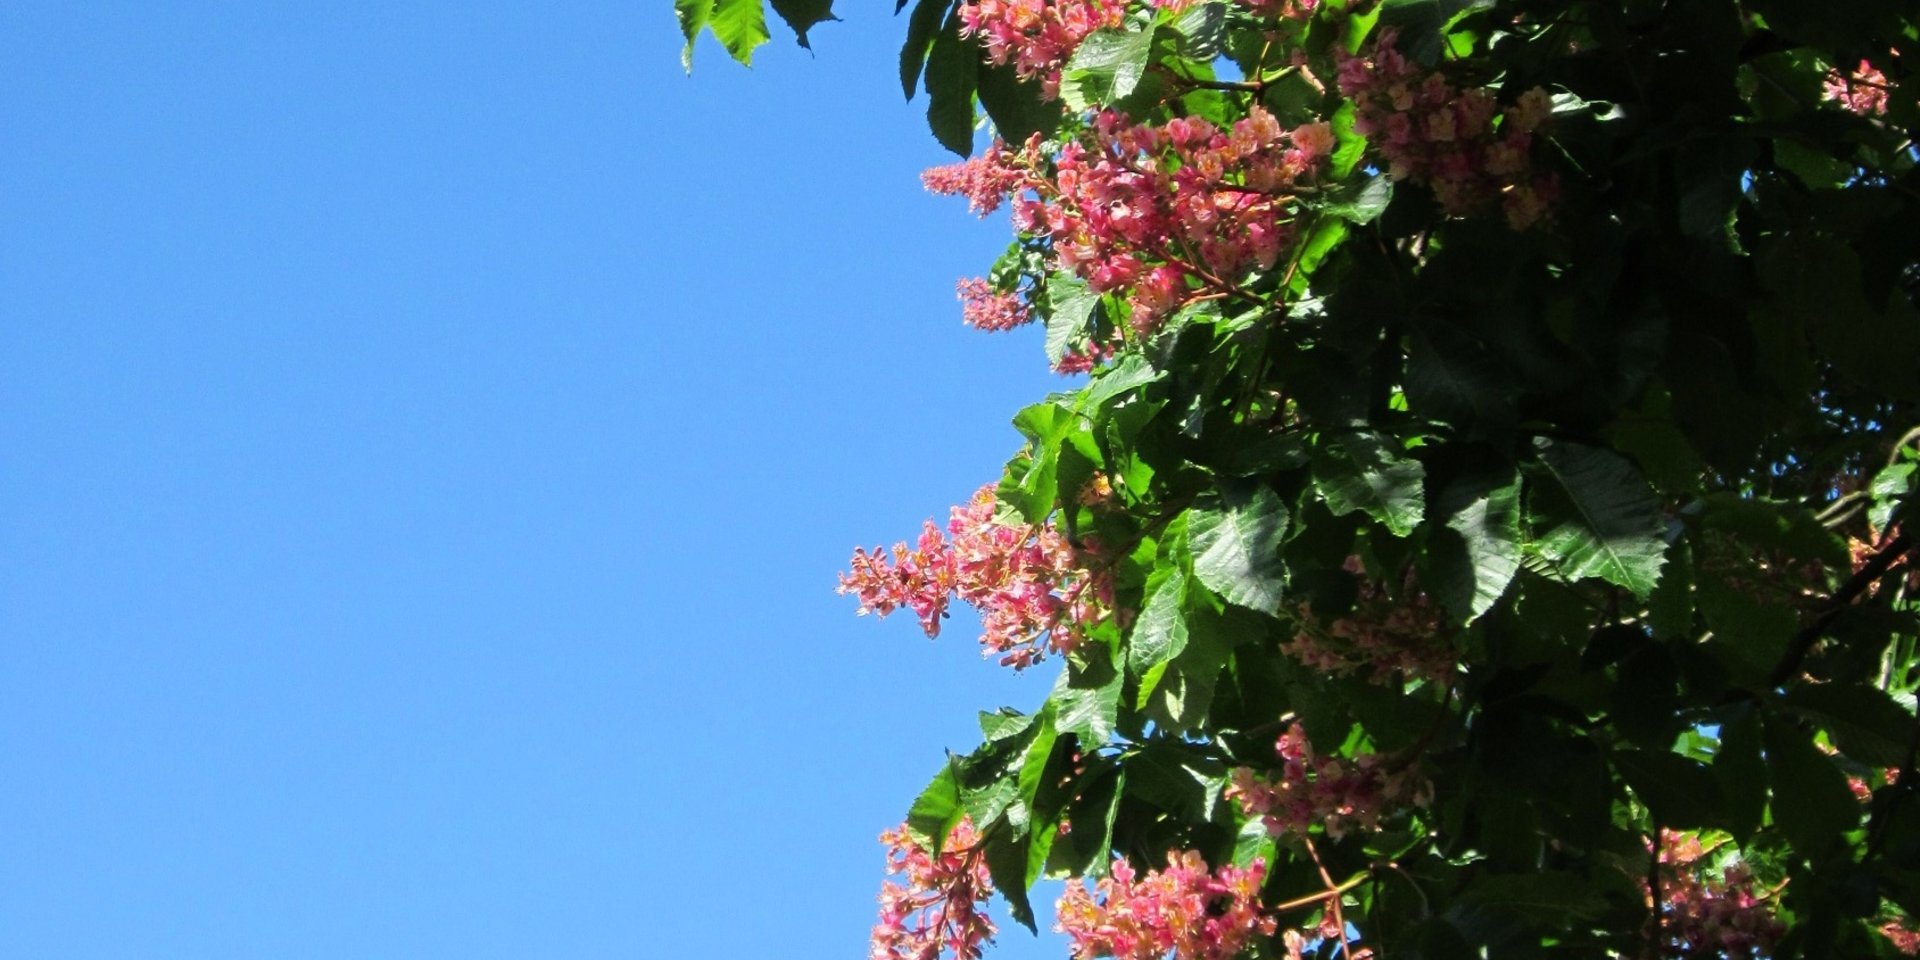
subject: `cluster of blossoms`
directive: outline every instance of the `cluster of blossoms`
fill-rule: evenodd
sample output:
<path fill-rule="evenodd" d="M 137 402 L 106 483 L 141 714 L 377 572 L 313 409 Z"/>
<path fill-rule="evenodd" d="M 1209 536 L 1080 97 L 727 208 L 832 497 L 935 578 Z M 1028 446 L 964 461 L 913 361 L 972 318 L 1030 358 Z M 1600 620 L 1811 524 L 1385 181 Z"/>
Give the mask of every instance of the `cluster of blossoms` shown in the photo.
<path fill-rule="evenodd" d="M 1364 578 L 1364 569 L 1358 557 L 1350 557 L 1344 568 L 1363 577 L 1353 610 L 1323 626 L 1314 619 L 1310 606 L 1302 606 L 1299 618 L 1304 628 L 1294 639 L 1283 644 L 1282 651 L 1306 665 L 1335 676 L 1363 672 L 1374 682 L 1389 683 L 1408 677 L 1437 681 L 1451 675 L 1458 656 L 1446 640 L 1445 619 L 1435 602 L 1417 588 L 1410 569 L 1396 591 L 1389 591 L 1384 582 Z"/>
<path fill-rule="evenodd" d="M 1229 960 L 1245 949 L 1256 935 L 1272 937 L 1278 924 L 1262 910 L 1258 892 L 1267 872 L 1264 862 L 1257 859 L 1245 870 L 1226 865 L 1213 872 L 1197 851 L 1169 852 L 1167 868 L 1138 877 L 1125 859 L 1113 862 L 1110 876 L 1099 881 L 1093 894 L 1082 883 L 1069 884 L 1058 906 L 1057 930 L 1071 937 L 1071 956 L 1079 960 L 1097 957 L 1114 957 L 1123 960 L 1161 960 L 1171 953 L 1175 960 Z"/>
<path fill-rule="evenodd" d="M 1716 874 L 1702 862 L 1707 854 L 1696 835 L 1663 830 L 1658 857 L 1662 868 L 1661 910 L 1663 927 L 1679 956 L 1746 958 L 1767 956 L 1786 930 L 1766 896 L 1755 892 L 1753 876 L 1743 865 L 1735 864 Z"/>
<path fill-rule="evenodd" d="M 1257 104 L 1227 129 L 1197 117 L 1174 118 L 1163 125 L 1136 124 L 1112 110 L 1095 116 L 1088 142 L 1069 142 L 1054 159 L 1050 175 L 1042 175 L 1036 144 L 1017 154 L 998 145 L 980 158 L 929 171 L 922 179 L 933 192 L 964 195 L 976 212 L 995 210 L 1005 196 L 1017 193 L 1013 214 L 1016 230 L 1049 240 L 1056 267 L 1074 272 L 1096 292 L 1120 292 L 1132 305 L 1131 325 L 1137 334 L 1150 333 L 1164 317 L 1208 288 L 1221 292 L 1251 269 L 1272 270 L 1292 238 L 1290 223 L 1296 185 L 1311 180 L 1336 142 L 1326 123 L 1310 123 L 1288 130 Z M 987 304 L 980 296 L 966 296 L 980 317 L 1012 317 L 1003 304 Z M 992 293 L 968 286 L 968 293 Z"/>
<path fill-rule="evenodd" d="M 1057 97 L 1063 66 L 1086 37 L 1097 30 L 1119 28 L 1125 22 L 1124 0 L 967 0 L 958 9 L 963 35 L 978 38 L 992 62 L 1001 65 L 1011 64 L 1021 79 L 1037 79 L 1047 100 Z"/>
<path fill-rule="evenodd" d="M 936 960 L 948 949 L 954 960 L 978 960 L 983 946 L 995 933 L 995 925 L 981 909 L 993 891 L 984 858 L 977 853 L 978 836 L 970 820 L 964 818 L 950 832 L 941 855 L 934 856 L 912 839 L 904 824 L 882 834 L 890 874 L 904 874 L 905 884 L 886 881 L 880 894 L 880 917 L 871 934 L 870 960 Z"/>
<path fill-rule="evenodd" d="M 1513 229 L 1526 229 L 1543 219 L 1558 195 L 1557 177 L 1532 171 L 1531 150 L 1533 134 L 1552 114 L 1552 100 L 1540 87 L 1526 91 L 1513 106 L 1502 109 L 1488 89 L 1456 87 L 1438 72 L 1423 71 L 1396 50 L 1394 30 L 1384 28 L 1365 56 L 1343 57 L 1338 68 L 1338 88 L 1356 104 L 1355 130 L 1375 141 L 1387 165 L 1387 175 L 1429 186 L 1444 212 L 1452 216 L 1473 216 L 1499 203 Z"/>
<path fill-rule="evenodd" d="M 1878 931 L 1890 941 L 1895 949 L 1904 955 L 1913 956 L 1920 955 L 1920 933 L 1914 930 L 1909 919 L 1903 917 L 1887 921 L 1878 927 Z"/>
<path fill-rule="evenodd" d="M 1861 116 L 1880 116 L 1887 112 L 1889 101 L 1889 84 L 1885 74 L 1863 59 L 1852 72 L 1843 72 L 1839 69 L 1831 70 L 1823 81 L 1823 94 L 1825 99 L 1840 104 L 1844 109 Z"/>
<path fill-rule="evenodd" d="M 1371 830 L 1392 806 L 1406 804 L 1425 805 L 1428 786 L 1410 768 L 1390 772 L 1378 755 L 1364 754 L 1348 762 L 1335 757 L 1318 757 L 1299 724 L 1294 724 L 1278 737 L 1275 747 L 1281 766 L 1276 776 L 1264 777 L 1247 767 L 1234 768 L 1226 793 L 1249 816 L 1261 816 L 1269 834 L 1305 837 L 1314 826 L 1322 826 L 1330 837 L 1340 838 L 1352 825 Z"/>
<path fill-rule="evenodd" d="M 880 549 L 854 551 L 850 573 L 841 574 L 838 593 L 855 593 L 862 612 L 884 616 L 901 607 L 913 609 L 928 636 L 936 636 L 950 600 L 955 596 L 979 610 L 984 625 L 981 641 L 987 653 L 1001 655 L 1001 663 L 1020 670 L 1040 660 L 1048 651 L 1065 652 L 1113 614 L 1112 578 L 1082 566 L 1081 555 L 1050 523 L 1039 527 L 997 521 L 993 485 L 981 487 L 968 504 L 953 508 L 945 534 L 929 520 L 915 545 L 895 544 L 890 557 Z"/>
<path fill-rule="evenodd" d="M 967 278 L 957 283 L 957 293 L 963 305 L 963 321 L 974 328 L 989 332 L 1013 329 L 1030 321 L 1033 316 L 1019 295 L 995 290 L 987 280 L 980 278 Z"/>

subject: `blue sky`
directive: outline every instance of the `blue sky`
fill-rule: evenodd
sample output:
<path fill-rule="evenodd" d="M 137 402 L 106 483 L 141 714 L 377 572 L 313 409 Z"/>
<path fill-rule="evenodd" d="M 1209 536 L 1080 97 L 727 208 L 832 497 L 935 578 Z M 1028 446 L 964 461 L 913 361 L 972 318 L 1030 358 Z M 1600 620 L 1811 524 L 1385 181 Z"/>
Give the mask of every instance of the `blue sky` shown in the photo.
<path fill-rule="evenodd" d="M 1037 703 L 1051 677 L 1012 677 L 980 659 L 964 622 L 930 643 L 908 622 L 862 620 L 830 589 L 852 546 L 901 538 L 993 476 L 1017 442 L 1011 412 L 1053 388 L 1034 331 L 991 337 L 961 327 L 952 282 L 985 269 L 1007 229 L 919 191 L 917 171 L 945 159 L 893 79 L 900 24 L 878 3 L 818 29 L 813 57 L 778 36 L 747 72 L 704 43 L 688 79 L 665 0 L 598 4 L 9 3 L 0 8 L 0 647 L 0 957 L 861 957 L 881 871 L 876 832 L 896 821 L 946 749 L 972 746 L 976 709 Z M 1062 953 L 1012 931 L 996 955 L 1016 959 Z"/>

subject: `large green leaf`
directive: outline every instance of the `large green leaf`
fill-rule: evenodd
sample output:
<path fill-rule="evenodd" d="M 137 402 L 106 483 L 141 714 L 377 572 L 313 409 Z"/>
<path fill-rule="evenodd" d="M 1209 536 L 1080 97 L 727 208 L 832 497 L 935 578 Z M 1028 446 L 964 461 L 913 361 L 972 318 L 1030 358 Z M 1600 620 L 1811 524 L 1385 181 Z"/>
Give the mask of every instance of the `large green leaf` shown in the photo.
<path fill-rule="evenodd" d="M 1085 281 L 1069 273 L 1061 272 L 1049 278 L 1046 285 L 1047 310 L 1045 352 L 1050 364 L 1057 365 L 1078 340 L 1086 334 L 1088 321 L 1100 301 L 1100 295 L 1089 288 Z"/>
<path fill-rule="evenodd" d="M 1759 714 L 1751 702 L 1743 702 L 1733 707 L 1721 726 L 1720 744 L 1712 765 L 1712 771 L 1725 803 L 1728 829 L 1739 842 L 1745 843 L 1762 824 L 1767 801 L 1767 771 L 1762 756 L 1762 741 Z"/>
<path fill-rule="evenodd" d="M 1422 575 L 1426 588 L 1461 622 L 1471 622 L 1490 610 L 1503 596 L 1520 567 L 1522 553 L 1519 504 L 1520 484 L 1517 472 L 1508 466 L 1479 471 L 1450 482 L 1436 499 L 1435 512 L 1442 525 L 1434 530 L 1427 544 L 1428 565 Z"/>
<path fill-rule="evenodd" d="M 696 40 L 701 30 L 706 26 L 714 5 L 714 0 L 674 0 L 675 14 L 685 43 L 681 57 L 683 68 L 690 73 L 692 68 L 691 58 Z"/>
<path fill-rule="evenodd" d="M 935 35 L 944 19 L 955 4 L 955 0 L 918 0 L 909 16 L 906 37 L 899 55 L 900 78 L 905 96 L 910 101 L 917 89 Z"/>
<path fill-rule="evenodd" d="M 1869 684 L 1804 684 L 1788 691 L 1784 699 L 1786 705 L 1827 732 L 1835 747 L 1848 757 L 1860 763 L 1882 767 L 1898 766 L 1906 762 L 1909 747 L 1915 740 L 1915 717 L 1884 691 Z"/>
<path fill-rule="evenodd" d="M 761 0 L 711 0 L 711 9 L 706 15 L 705 24 L 733 58 L 743 65 L 751 65 L 753 50 L 770 39 Z M 683 62 L 690 70 L 692 38 L 688 37 L 688 46 L 683 53 Z"/>
<path fill-rule="evenodd" d="M 1128 667 L 1138 675 L 1177 656 L 1186 645 L 1188 634 L 1185 609 L 1187 590 L 1186 575 L 1176 566 L 1159 567 L 1148 582 L 1146 600 L 1128 639 Z M 1142 690 L 1142 700 L 1149 691 Z"/>
<path fill-rule="evenodd" d="M 924 80 L 928 95 L 927 122 L 936 139 L 949 150 L 964 157 L 972 152 L 975 109 L 973 105 L 981 52 L 972 40 L 961 35 L 962 24 L 956 12 L 948 16 L 945 24 L 934 39 L 927 57 Z"/>
<path fill-rule="evenodd" d="M 1186 512 L 1194 575 L 1202 584 L 1232 603 L 1270 614 L 1279 613 L 1284 590 L 1284 567 L 1281 557 L 1282 540 L 1290 517 L 1285 507 L 1272 490 L 1264 486 L 1233 489 L 1224 494 L 1205 496 Z"/>
<path fill-rule="evenodd" d="M 838 19 L 831 11 L 832 0 L 770 0 L 773 9 L 796 35 L 796 40 L 801 47 L 811 49 L 808 33 L 811 28 L 819 23 Z"/>
<path fill-rule="evenodd" d="M 1842 772 L 1814 745 L 1810 736 L 1779 716 L 1769 716 L 1764 726 L 1764 741 L 1772 795 L 1772 809 L 1775 822 L 1804 855 L 1816 855 L 1839 841 L 1842 834 L 1858 825 L 1863 806 L 1854 798 Z"/>
<path fill-rule="evenodd" d="M 1107 105 L 1132 93 L 1145 73 L 1153 44 L 1154 30 L 1150 29 L 1135 31 L 1101 30 L 1087 36 L 1064 68 L 1060 94 L 1067 107 L 1076 112 Z"/>
<path fill-rule="evenodd" d="M 954 757 L 949 756 L 948 761 L 911 805 L 906 820 L 907 831 L 916 843 L 930 850 L 938 850 L 946 835 L 963 813 Z"/>
<path fill-rule="evenodd" d="M 1061 733 L 1074 733 L 1090 743 L 1104 743 L 1113 738 L 1125 676 L 1109 661 L 1103 647 L 1088 651 L 1084 662 L 1072 663 L 1062 672 L 1050 697 L 1056 711 L 1056 725 Z"/>
<path fill-rule="evenodd" d="M 1658 501 L 1633 465 L 1623 457 L 1606 450 L 1542 438 L 1535 443 L 1539 459 L 1560 501 L 1533 545 L 1542 556 L 1557 564 L 1568 581 L 1597 576 L 1645 598 L 1657 583 L 1666 548 Z"/>
<path fill-rule="evenodd" d="M 1574 875 L 1559 871 L 1546 870 L 1520 874 L 1491 874 L 1478 877 L 1460 894 L 1459 902 L 1469 905 L 1495 908 L 1522 916 L 1531 922 L 1562 927 L 1572 921 L 1594 921 L 1606 912 L 1607 904 L 1590 882 Z"/>
<path fill-rule="evenodd" d="M 1696 760 L 1666 751 L 1627 750 L 1616 752 L 1612 758 L 1613 766 L 1662 826 L 1677 829 L 1689 829 L 1717 825 L 1722 806 L 1718 785 L 1708 767 Z"/>
<path fill-rule="evenodd" d="M 1383 524 L 1397 536 L 1408 536 L 1424 516 L 1424 468 L 1418 461 L 1405 457 L 1398 444 L 1379 434 L 1370 432 L 1354 432 L 1335 437 L 1315 450 L 1313 473 L 1323 498 L 1336 516 L 1361 511 Z"/>

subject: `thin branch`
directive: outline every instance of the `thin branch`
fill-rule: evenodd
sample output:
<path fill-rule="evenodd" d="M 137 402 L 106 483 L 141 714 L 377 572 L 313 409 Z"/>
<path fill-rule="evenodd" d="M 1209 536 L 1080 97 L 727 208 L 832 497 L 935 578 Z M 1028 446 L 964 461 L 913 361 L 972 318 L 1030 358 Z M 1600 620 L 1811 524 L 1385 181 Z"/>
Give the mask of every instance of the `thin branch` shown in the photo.
<path fill-rule="evenodd" d="M 1766 679 L 1768 689 L 1778 688 L 1798 672 L 1808 654 L 1837 616 L 1915 546 L 1909 534 L 1903 533 L 1888 542 L 1877 552 L 1837 591 L 1823 603 L 1812 621 L 1799 631 L 1791 640 L 1787 652 Z"/>

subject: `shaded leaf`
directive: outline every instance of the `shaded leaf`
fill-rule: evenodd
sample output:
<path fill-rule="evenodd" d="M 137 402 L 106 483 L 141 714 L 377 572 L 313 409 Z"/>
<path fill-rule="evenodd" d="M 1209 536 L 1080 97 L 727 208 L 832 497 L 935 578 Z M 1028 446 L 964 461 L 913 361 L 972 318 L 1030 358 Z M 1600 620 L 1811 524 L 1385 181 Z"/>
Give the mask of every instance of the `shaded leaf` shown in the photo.
<path fill-rule="evenodd" d="M 1336 516 L 1361 511 L 1384 525 L 1397 536 L 1406 537 L 1421 522 L 1424 512 L 1424 467 L 1417 461 L 1403 456 L 1398 444 L 1374 432 L 1356 432 L 1338 436 L 1314 451 L 1314 476 L 1323 498 Z"/>
<path fill-rule="evenodd" d="M 1610 451 L 1542 438 L 1535 442 L 1540 461 L 1570 509 L 1536 538 L 1535 546 L 1543 556 L 1559 564 L 1568 581 L 1597 576 L 1627 589 L 1644 599 L 1656 586 L 1666 547 L 1658 501 L 1631 463 Z"/>
<path fill-rule="evenodd" d="M 1269 487 L 1257 486 L 1250 489 L 1242 488 L 1204 497 L 1186 512 L 1194 575 L 1204 585 L 1230 602 L 1269 614 L 1279 613 L 1283 593 L 1284 567 L 1281 557 L 1282 538 L 1290 518 L 1284 505 Z"/>

